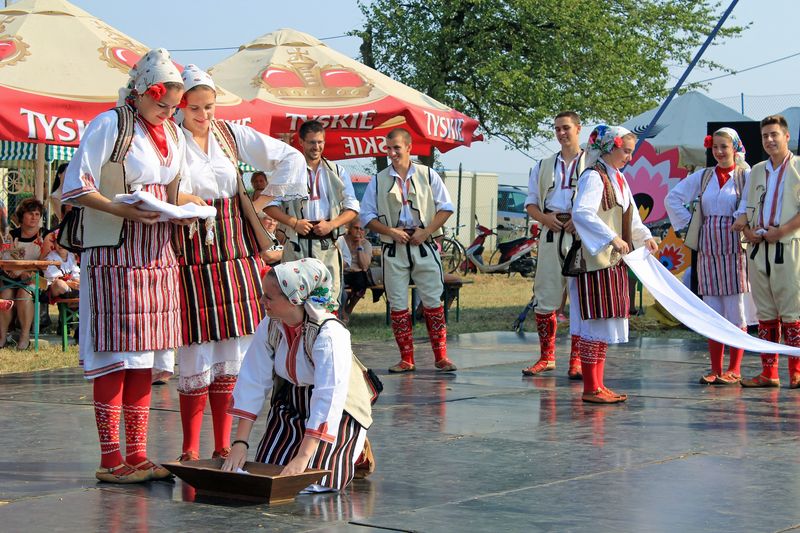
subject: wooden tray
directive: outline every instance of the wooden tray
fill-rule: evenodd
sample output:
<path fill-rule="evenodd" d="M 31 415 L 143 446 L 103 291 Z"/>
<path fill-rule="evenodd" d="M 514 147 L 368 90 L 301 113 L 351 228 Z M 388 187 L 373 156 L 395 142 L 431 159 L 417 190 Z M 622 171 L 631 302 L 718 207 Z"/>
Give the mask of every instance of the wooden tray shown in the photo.
<path fill-rule="evenodd" d="M 243 468 L 248 474 L 220 471 L 225 459 L 211 459 L 191 461 L 162 463 L 162 466 L 196 489 L 199 494 L 265 503 L 275 503 L 293 500 L 299 492 L 309 485 L 318 481 L 331 472 L 325 470 L 308 470 L 301 474 L 285 476 L 278 475 L 283 466 L 254 462 L 246 462 Z"/>

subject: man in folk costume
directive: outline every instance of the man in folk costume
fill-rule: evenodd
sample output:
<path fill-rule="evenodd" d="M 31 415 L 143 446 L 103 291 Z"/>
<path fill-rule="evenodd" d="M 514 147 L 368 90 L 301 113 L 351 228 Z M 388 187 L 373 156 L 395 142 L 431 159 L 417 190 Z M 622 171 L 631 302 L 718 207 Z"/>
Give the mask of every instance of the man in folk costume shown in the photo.
<path fill-rule="evenodd" d="M 182 74 L 185 90 L 180 123 L 187 142 L 187 158 L 191 179 L 181 180 L 181 191 L 193 197 L 196 203 L 213 205 L 217 211 L 216 218 L 184 228 L 176 240 L 181 268 L 181 315 L 183 327 L 183 346 L 178 349 L 180 376 L 178 387 L 183 435 L 182 460 L 199 460 L 201 430 L 205 405 L 210 402 L 215 444 L 212 459 L 229 455 L 232 417 L 227 412 L 242 361 L 263 314 L 259 301 L 262 293 L 260 275 L 263 265 L 258 253 L 268 250 L 274 243 L 266 233 L 244 185 L 238 167 L 239 161 L 271 171 L 271 179 L 258 194 L 274 195 L 278 187 L 286 195 L 287 184 L 295 183 L 296 194 L 305 194 L 305 162 L 300 153 L 289 145 L 244 126 L 215 119 L 216 87 L 211 77 L 194 65 L 188 65 Z"/>
<path fill-rule="evenodd" d="M 179 268 L 171 242 L 173 227 L 171 222 L 158 222 L 159 214 L 112 200 L 118 192 L 147 191 L 159 199 L 181 204 L 187 201 L 178 191 L 180 178 L 190 179 L 185 157 L 186 141 L 170 118 L 183 96 L 182 78 L 165 49 L 156 49 L 145 54 L 131 71 L 129 85 L 121 90 L 119 107 L 102 113 L 91 121 L 67 170 L 63 190 L 63 202 L 83 206 L 81 226 L 82 265 L 80 311 L 80 356 L 86 378 L 93 380 L 95 412 L 101 450 L 101 465 L 96 474 L 98 480 L 115 483 L 132 483 L 169 477 L 168 471 L 149 460 L 146 454 L 152 373 L 173 374 L 175 347 L 180 345 L 182 335 L 179 294 Z M 124 412 L 126 456 L 120 454 L 119 423 Z M 65 228 L 64 234 L 75 235 L 76 228 Z"/>
<path fill-rule="evenodd" d="M 456 367 L 447 357 L 446 323 L 441 299 L 443 292 L 443 271 L 437 246 L 433 239 L 441 235 L 441 227 L 454 211 L 449 195 L 440 176 L 432 168 L 410 161 L 412 139 L 409 132 L 402 128 L 395 128 L 385 138 L 391 165 L 379 173 L 369 182 L 362 200 L 361 222 L 367 228 L 380 234 L 382 249 L 383 279 L 391 310 L 392 329 L 400 351 L 401 361 L 389 368 L 390 372 L 409 372 L 415 370 L 412 324 L 408 304 L 408 287 L 412 280 L 418 290 L 435 359 L 435 367 L 441 371 L 455 371 Z"/>
<path fill-rule="evenodd" d="M 584 387 L 583 402 L 609 404 L 626 401 L 627 395 L 614 393 L 604 385 L 604 368 L 608 344 L 628 342 L 629 278 L 622 257 L 636 247 L 644 246 L 651 252 L 657 251 L 657 244 L 642 222 L 631 191 L 621 170 L 630 161 L 636 142 L 635 134 L 624 128 L 600 125 L 591 133 L 587 147 L 586 170 L 581 174 L 572 213 L 577 235 L 582 243 L 581 254 L 584 271 L 570 287 L 570 300 L 580 306 L 579 347 Z"/>
<path fill-rule="evenodd" d="M 779 343 L 783 331 L 784 345 L 800 346 L 800 235 L 800 159 L 792 154 L 788 147 L 789 133 L 786 120 L 781 114 L 765 117 L 761 122 L 762 145 L 770 158 L 754 166 L 747 178 L 747 182 L 737 214 L 738 218 L 733 230 L 742 229 L 746 239 L 750 246 L 748 264 L 751 287 L 757 310 L 759 338 Z M 762 354 L 762 373 L 753 378 L 741 380 L 743 387 L 779 387 L 778 354 Z M 800 388 L 800 357 L 788 357 L 790 388 Z"/>
<path fill-rule="evenodd" d="M 323 125 L 317 121 L 307 121 L 299 129 L 299 139 L 307 166 L 308 200 L 289 200 L 279 197 L 274 199 L 265 212 L 282 224 L 279 231 L 284 231 L 287 240 L 284 244 L 283 263 L 306 257 L 320 259 L 332 274 L 333 293 L 338 299 L 342 288 L 342 261 L 340 252 L 336 246 L 340 228 L 358 216 L 359 204 L 355 196 L 350 176 L 344 168 L 324 158 L 325 132 Z"/>
<path fill-rule="evenodd" d="M 561 305 L 564 292 L 567 288 L 568 278 L 561 274 L 562 263 L 573 241 L 574 228 L 571 213 L 578 178 L 584 169 L 585 155 L 580 148 L 579 137 L 581 126 L 579 116 L 574 111 L 566 111 L 556 115 L 554 129 L 562 150 L 535 164 L 529 176 L 528 194 L 525 204 L 527 213 L 543 227 L 539 242 L 537 270 L 534 282 L 536 322 L 540 345 L 540 358 L 531 366 L 522 370 L 523 375 L 532 376 L 556 369 L 555 349 L 557 324 L 557 311 Z M 571 350 L 568 373 L 569 379 L 581 379 L 580 359 L 577 349 L 579 337 L 577 333 L 577 302 L 570 309 Z"/>

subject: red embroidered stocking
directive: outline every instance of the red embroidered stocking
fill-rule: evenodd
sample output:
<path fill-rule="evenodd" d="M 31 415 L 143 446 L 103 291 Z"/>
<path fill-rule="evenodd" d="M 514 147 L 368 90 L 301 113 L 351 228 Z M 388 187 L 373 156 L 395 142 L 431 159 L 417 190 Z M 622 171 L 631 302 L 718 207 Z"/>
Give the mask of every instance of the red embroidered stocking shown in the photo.
<path fill-rule="evenodd" d="M 598 379 L 598 357 L 596 347 L 597 342 L 581 338 L 579 345 L 579 351 L 583 377 L 584 393 L 594 393 L 600 386 Z"/>
<path fill-rule="evenodd" d="M 121 370 L 93 379 L 94 406 L 101 451 L 101 468 L 113 468 L 124 462 L 120 452 L 119 427 L 122 409 L 122 396 L 123 384 L 126 371 Z"/>
<path fill-rule="evenodd" d="M 215 452 L 220 453 L 227 451 L 230 447 L 230 438 L 232 422 L 232 416 L 227 412 L 232 402 L 232 394 L 237 380 L 237 376 L 231 375 L 222 375 L 216 377 L 209 388 L 209 397 L 212 413 L 213 427 L 215 446 Z"/>
<path fill-rule="evenodd" d="M 580 356 L 580 351 L 579 347 L 581 339 L 580 335 L 571 335 L 571 343 L 570 360 L 576 359 L 579 360 Z"/>
<path fill-rule="evenodd" d="M 443 306 L 433 309 L 423 308 L 423 312 L 433 352 L 437 363 L 441 361 L 447 360 L 447 325 L 445 319 Z"/>
<path fill-rule="evenodd" d="M 800 321 L 793 322 L 782 322 L 784 342 L 786 345 L 794 347 L 800 347 Z M 791 378 L 800 372 L 800 357 L 788 357 L 788 364 L 790 380 Z"/>
<path fill-rule="evenodd" d="M 714 340 L 708 338 L 708 346 L 710 357 L 712 374 L 719 377 L 722 373 L 722 369 L 725 345 Z"/>
<path fill-rule="evenodd" d="M 152 373 L 150 369 L 128 369 L 125 373 L 122 402 L 123 406 L 126 443 L 126 462 L 134 466 L 148 459 L 146 453 L 150 402 Z"/>
<path fill-rule="evenodd" d="M 199 455 L 200 445 L 200 437 L 203 415 L 208 395 L 208 386 L 203 388 L 186 391 L 185 392 L 179 391 L 179 396 L 181 419 L 183 434 L 182 452 L 194 452 L 195 455 Z"/>
<path fill-rule="evenodd" d="M 597 362 L 596 373 L 596 384 L 598 388 L 605 389 L 604 380 L 604 368 L 606 359 L 607 347 L 607 343 L 600 341 L 594 341 L 594 349 Z"/>
<path fill-rule="evenodd" d="M 401 311 L 391 311 L 391 324 L 395 339 L 399 349 L 402 361 L 410 364 L 414 364 L 414 354 L 413 335 L 410 312 L 406 309 Z"/>
<path fill-rule="evenodd" d="M 759 338 L 775 342 L 779 342 L 781 333 L 779 320 L 775 320 L 759 321 L 758 328 L 758 334 Z M 761 353 L 762 367 L 762 377 L 769 379 L 779 379 L 778 366 L 778 354 L 774 353 L 769 354 Z"/>
<path fill-rule="evenodd" d="M 542 314 L 536 313 L 536 322 L 540 345 L 540 361 L 555 361 L 555 350 L 557 323 L 556 312 L 546 314 Z"/>

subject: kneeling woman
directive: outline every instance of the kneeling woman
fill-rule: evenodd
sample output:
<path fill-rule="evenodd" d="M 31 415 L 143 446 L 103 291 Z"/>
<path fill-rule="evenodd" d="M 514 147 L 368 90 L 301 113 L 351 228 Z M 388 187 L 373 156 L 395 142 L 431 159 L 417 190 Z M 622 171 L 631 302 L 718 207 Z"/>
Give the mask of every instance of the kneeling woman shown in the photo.
<path fill-rule="evenodd" d="M 577 283 L 570 284 L 570 299 L 580 305 L 579 346 L 584 386 L 583 401 L 595 403 L 617 403 L 627 400 L 627 395 L 614 393 L 604 385 L 604 368 L 608 344 L 628 342 L 629 294 L 627 268 L 621 258 L 636 247 L 645 246 L 651 252 L 657 251 L 657 245 L 641 220 L 629 186 L 620 170 L 630 161 L 636 142 L 635 134 L 624 128 L 600 125 L 591 133 L 587 147 L 586 168 L 580 176 L 572 213 L 574 225 L 582 243 L 582 251 L 587 270 L 577 278 Z"/>
<path fill-rule="evenodd" d="M 282 264 L 269 271 L 263 281 L 264 292 L 263 301 L 268 317 L 260 323 L 244 359 L 234 393 L 231 414 L 239 419 L 235 441 L 222 469 L 230 471 L 242 466 L 246 460 L 250 433 L 268 391 L 272 390 L 272 400 L 266 423 L 266 430 L 256 452 L 256 461 L 285 466 L 282 475 L 298 474 L 309 468 L 328 469 L 332 473 L 313 486 L 313 490 L 341 490 L 353 479 L 356 461 L 363 449 L 367 431 L 372 422 L 369 390 L 352 355 L 349 332 L 331 313 L 337 306 L 335 298 L 331 298 L 331 275 L 321 261 L 311 258 Z"/>

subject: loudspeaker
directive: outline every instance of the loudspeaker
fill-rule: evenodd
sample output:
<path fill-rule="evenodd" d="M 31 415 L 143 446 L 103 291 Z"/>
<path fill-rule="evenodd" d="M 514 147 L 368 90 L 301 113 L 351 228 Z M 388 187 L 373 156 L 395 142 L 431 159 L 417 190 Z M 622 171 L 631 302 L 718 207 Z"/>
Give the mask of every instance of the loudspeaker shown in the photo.
<path fill-rule="evenodd" d="M 710 135 L 715 131 L 723 127 L 729 127 L 737 131 L 744 145 L 746 152 L 745 158 L 750 167 L 768 158 L 767 154 L 763 150 L 761 139 L 761 135 L 759 122 L 755 121 L 740 121 L 738 122 L 707 122 L 707 134 Z M 707 161 L 707 166 L 715 166 L 716 162 L 710 149 L 707 149 L 706 157 Z"/>

